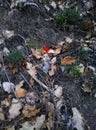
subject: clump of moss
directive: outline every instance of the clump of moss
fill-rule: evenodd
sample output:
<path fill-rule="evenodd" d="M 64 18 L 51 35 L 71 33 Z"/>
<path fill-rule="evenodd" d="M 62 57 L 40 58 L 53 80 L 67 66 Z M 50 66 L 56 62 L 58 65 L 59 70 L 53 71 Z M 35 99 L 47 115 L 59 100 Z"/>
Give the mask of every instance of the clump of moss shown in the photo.
<path fill-rule="evenodd" d="M 50 1 L 46 0 L 41 0 L 41 2 L 44 4 L 46 4 Z"/>
<path fill-rule="evenodd" d="M 21 63 L 24 62 L 25 58 L 24 59 L 24 55 L 21 51 L 17 50 L 13 50 L 15 51 L 12 51 L 5 57 L 6 61 L 11 63 L 13 67 L 14 67 L 18 68 Z"/>
<path fill-rule="evenodd" d="M 81 67 L 75 64 L 71 64 L 73 65 L 68 65 L 67 68 L 67 74 L 71 76 L 77 77 L 81 76 L 80 68 Z"/>
<path fill-rule="evenodd" d="M 65 27 L 67 24 L 67 18 L 65 14 L 64 16 L 64 14 L 61 10 L 60 12 L 56 12 L 55 16 L 54 14 L 54 19 L 57 24 L 63 27 Z"/>
<path fill-rule="evenodd" d="M 54 21 L 61 26 L 66 26 L 67 24 L 71 24 L 77 21 L 81 18 L 80 11 L 79 10 L 74 8 L 75 9 L 69 8 L 68 8 L 64 11 L 66 12 L 60 11 L 55 13 L 54 16 Z"/>
<path fill-rule="evenodd" d="M 90 54 L 86 49 L 85 51 L 82 47 L 78 52 L 77 54 L 77 58 L 80 60 L 84 60 L 84 61 L 89 59 L 90 55 Z"/>

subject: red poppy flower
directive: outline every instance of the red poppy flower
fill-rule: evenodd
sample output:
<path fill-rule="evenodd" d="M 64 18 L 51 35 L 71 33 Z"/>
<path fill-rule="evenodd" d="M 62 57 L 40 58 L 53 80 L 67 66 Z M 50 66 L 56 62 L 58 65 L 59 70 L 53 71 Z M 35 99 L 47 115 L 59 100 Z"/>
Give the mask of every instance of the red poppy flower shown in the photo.
<path fill-rule="evenodd" d="M 48 46 L 44 46 L 46 47 L 43 47 L 43 50 L 47 52 L 47 54 L 50 49 Z"/>

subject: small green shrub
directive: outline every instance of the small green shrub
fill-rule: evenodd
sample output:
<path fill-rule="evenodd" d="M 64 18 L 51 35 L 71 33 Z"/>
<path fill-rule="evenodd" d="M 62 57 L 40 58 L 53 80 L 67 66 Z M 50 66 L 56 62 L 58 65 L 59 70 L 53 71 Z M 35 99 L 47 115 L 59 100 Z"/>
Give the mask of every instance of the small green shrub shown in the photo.
<path fill-rule="evenodd" d="M 20 63 L 24 62 L 24 55 L 21 51 L 17 50 L 13 50 L 15 51 L 11 51 L 8 55 L 8 56 L 5 57 L 6 61 L 11 63 L 13 67 L 14 67 L 18 68 L 20 64 Z"/>
<path fill-rule="evenodd" d="M 67 26 L 67 24 L 71 24 L 77 21 L 81 18 L 80 13 L 80 11 L 74 8 L 75 9 L 68 8 L 64 11 L 66 12 L 60 11 L 55 13 L 54 16 L 54 21 L 61 26 Z"/>
<path fill-rule="evenodd" d="M 54 15 L 54 19 L 57 24 L 63 27 L 65 27 L 67 24 L 67 18 L 64 14 L 63 12 L 58 12 Z"/>
<path fill-rule="evenodd" d="M 67 68 L 67 74 L 73 76 L 77 77 L 80 76 L 81 76 L 80 70 L 80 66 L 74 64 L 72 65 L 68 65 Z"/>
<path fill-rule="evenodd" d="M 77 9 L 73 8 L 74 9 L 68 8 L 67 10 L 66 8 L 65 15 L 67 17 L 67 21 L 68 23 L 72 23 L 79 20 L 81 18 L 80 13 L 81 12 Z"/>
<path fill-rule="evenodd" d="M 90 57 L 90 53 L 82 48 L 82 49 L 79 50 L 77 54 L 77 58 L 80 60 L 86 60 Z"/>
<path fill-rule="evenodd" d="M 50 1 L 46 0 L 41 0 L 41 2 L 44 4 L 46 4 Z"/>

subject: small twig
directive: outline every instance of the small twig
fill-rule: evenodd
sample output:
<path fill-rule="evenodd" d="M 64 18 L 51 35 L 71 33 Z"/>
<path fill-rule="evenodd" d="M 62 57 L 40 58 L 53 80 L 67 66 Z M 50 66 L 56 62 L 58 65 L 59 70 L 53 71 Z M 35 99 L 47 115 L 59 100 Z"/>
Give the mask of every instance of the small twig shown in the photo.
<path fill-rule="evenodd" d="M 79 46 L 78 48 L 70 50 L 70 51 L 59 54 L 58 57 L 61 58 L 66 56 L 71 55 L 77 52 L 78 52 L 78 50 L 82 47 Z"/>
<path fill-rule="evenodd" d="M 46 76 L 43 77 L 39 71 L 36 73 L 41 77 L 43 82 L 48 86 L 49 86 L 48 83 L 49 82 L 45 82 L 47 81 L 43 78 Z M 38 70 L 41 70 L 39 67 L 38 66 Z M 48 76 L 48 75 L 47 74 L 47 76 Z"/>
<path fill-rule="evenodd" d="M 50 90 L 47 86 L 34 76 L 32 76 L 32 77 L 36 82 L 40 84 L 40 86 L 41 86 L 49 92 L 50 92 Z"/>
<path fill-rule="evenodd" d="M 28 85 L 31 90 L 34 91 L 35 91 L 31 86 L 30 84 L 22 73 L 21 72 L 19 73 L 21 76 L 25 81 Z"/>
<path fill-rule="evenodd" d="M 27 71 L 32 78 L 39 84 L 41 85 L 39 86 L 41 86 L 49 92 L 51 92 L 49 88 L 43 83 L 38 79 L 37 79 L 36 75 L 36 71 L 33 67 L 32 69 L 32 64 L 27 62 Z"/>
<path fill-rule="evenodd" d="M 8 80 L 8 82 L 11 83 L 11 82 L 8 75 L 4 64 L 4 59 L 2 55 L 2 61 L 3 69 Z M 11 89 L 15 96 L 18 100 L 20 102 L 21 102 L 17 96 L 15 92 L 13 87 L 11 87 Z M 10 85 L 11 85 L 12 84 L 10 84 Z"/>
<path fill-rule="evenodd" d="M 36 91 L 32 88 L 30 84 L 22 73 L 21 72 L 19 73 L 24 80 L 28 85 L 31 90 L 36 93 Z M 38 94 L 37 94 L 39 98 L 40 98 Z"/>

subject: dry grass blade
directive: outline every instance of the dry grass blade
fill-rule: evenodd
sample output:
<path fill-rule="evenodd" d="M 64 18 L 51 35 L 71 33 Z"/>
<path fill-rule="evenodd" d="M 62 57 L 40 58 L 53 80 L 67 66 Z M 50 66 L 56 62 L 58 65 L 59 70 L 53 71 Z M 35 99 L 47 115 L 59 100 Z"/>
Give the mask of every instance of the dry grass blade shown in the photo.
<path fill-rule="evenodd" d="M 3 69 L 7 78 L 8 82 L 11 83 L 11 82 L 7 73 L 4 62 L 3 55 L 2 57 L 2 61 Z M 20 102 L 19 98 L 17 97 L 16 93 L 13 88 L 12 86 L 12 91 L 19 102 Z"/>
<path fill-rule="evenodd" d="M 32 78 L 41 86 L 45 89 L 50 92 L 50 89 L 43 83 L 38 79 L 37 80 L 36 74 L 36 70 L 33 66 L 32 68 L 32 64 L 27 62 L 27 71 Z"/>

